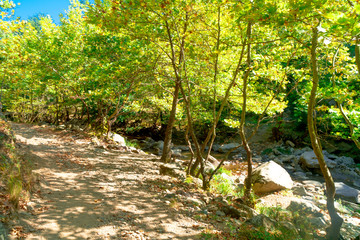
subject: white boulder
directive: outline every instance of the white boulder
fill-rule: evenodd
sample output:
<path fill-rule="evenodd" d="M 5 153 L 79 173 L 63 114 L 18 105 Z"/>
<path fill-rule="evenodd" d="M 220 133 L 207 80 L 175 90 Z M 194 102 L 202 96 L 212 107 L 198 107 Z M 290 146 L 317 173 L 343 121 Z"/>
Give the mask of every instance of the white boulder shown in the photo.
<path fill-rule="evenodd" d="M 286 170 L 278 164 L 273 161 L 268 162 L 263 164 L 258 167 L 253 171 L 252 180 L 253 185 L 253 189 L 255 193 L 268 193 L 285 189 L 291 189 L 293 186 L 293 182 L 290 176 Z"/>

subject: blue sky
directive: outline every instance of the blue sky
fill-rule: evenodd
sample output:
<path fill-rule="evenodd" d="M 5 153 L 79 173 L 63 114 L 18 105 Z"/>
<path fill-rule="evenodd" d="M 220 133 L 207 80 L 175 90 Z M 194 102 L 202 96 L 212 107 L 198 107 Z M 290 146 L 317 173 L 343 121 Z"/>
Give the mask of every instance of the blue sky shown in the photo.
<path fill-rule="evenodd" d="M 15 15 L 16 17 L 20 16 L 22 20 L 25 20 L 39 13 L 44 13 L 42 14 L 50 15 L 54 21 L 54 22 L 59 23 L 59 13 L 63 13 L 68 9 L 69 3 L 70 5 L 69 0 L 13 0 L 14 3 L 20 3 L 21 5 L 16 7 L 15 10 Z"/>

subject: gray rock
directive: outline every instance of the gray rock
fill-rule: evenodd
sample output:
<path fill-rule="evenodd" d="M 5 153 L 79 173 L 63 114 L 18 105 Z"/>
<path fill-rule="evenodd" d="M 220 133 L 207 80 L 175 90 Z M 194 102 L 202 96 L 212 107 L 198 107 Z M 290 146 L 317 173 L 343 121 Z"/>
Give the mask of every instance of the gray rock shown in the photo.
<path fill-rule="evenodd" d="M 339 157 L 336 160 L 337 163 L 343 165 L 347 166 L 348 167 L 354 167 L 356 165 L 353 159 L 354 158 L 343 156 Z"/>
<path fill-rule="evenodd" d="M 226 205 L 221 208 L 222 212 L 224 212 L 226 215 L 232 217 L 230 218 L 234 218 L 238 219 L 242 217 L 247 217 L 248 215 L 249 214 L 245 211 L 240 209 L 236 209 L 235 207 L 227 205 Z"/>
<path fill-rule="evenodd" d="M 312 151 L 306 151 L 308 152 L 304 152 L 300 157 L 299 163 L 304 170 L 308 170 L 313 171 L 320 170 L 320 166 L 317 158 L 314 152 Z M 326 163 L 329 168 L 333 168 L 336 166 L 336 162 L 332 160 L 331 160 L 324 155 L 324 159 Z"/>
<path fill-rule="evenodd" d="M 304 151 L 301 149 L 295 149 L 293 154 L 297 156 L 301 155 Z"/>
<path fill-rule="evenodd" d="M 273 229 L 275 229 L 276 225 L 276 221 L 270 218 L 263 214 L 261 214 L 254 216 L 255 217 L 249 219 L 245 221 L 245 224 L 249 224 L 255 227 L 262 228 L 263 228 L 267 231 L 269 231 Z"/>
<path fill-rule="evenodd" d="M 305 148 L 301 149 L 303 152 L 314 151 L 309 147 L 303 147 Z"/>
<path fill-rule="evenodd" d="M 285 165 L 284 168 L 289 172 L 294 172 L 296 170 L 293 166 L 289 165 Z"/>
<path fill-rule="evenodd" d="M 214 157 L 210 155 L 209 156 L 208 161 L 214 165 L 214 166 L 218 166 L 218 165 L 220 162 Z"/>
<path fill-rule="evenodd" d="M 313 180 L 305 180 L 301 182 L 306 186 L 310 186 L 322 188 L 323 186 L 323 184 L 321 182 Z"/>
<path fill-rule="evenodd" d="M 172 176 L 178 178 L 182 178 L 182 179 L 186 177 L 186 173 L 180 169 L 177 165 L 173 164 L 161 164 L 160 167 L 160 173 L 161 175 L 165 175 Z"/>
<path fill-rule="evenodd" d="M 296 156 L 292 155 L 284 155 L 277 157 L 284 163 L 291 163 L 295 160 Z"/>
<path fill-rule="evenodd" d="M 108 136 L 108 137 L 119 145 L 122 146 L 126 146 L 125 138 L 118 134 L 110 132 Z"/>
<path fill-rule="evenodd" d="M 338 158 L 339 157 L 335 155 L 327 152 L 325 149 L 323 152 L 324 155 L 333 160 Z"/>
<path fill-rule="evenodd" d="M 304 186 L 300 185 L 293 187 L 292 190 L 294 194 L 301 196 L 307 196 L 311 194 L 307 193 L 307 192 Z"/>
<path fill-rule="evenodd" d="M 320 217 L 314 217 L 308 218 L 308 219 L 312 226 L 316 227 L 318 229 L 322 229 L 326 227 L 328 225 L 326 221 L 324 216 Z"/>
<path fill-rule="evenodd" d="M 288 210 L 292 212 L 298 212 L 305 215 L 310 215 L 314 217 L 322 217 L 323 215 L 321 212 L 320 208 L 316 206 L 313 202 L 307 200 L 301 199 L 293 199 L 287 209 Z"/>
<path fill-rule="evenodd" d="M 287 171 L 278 164 L 273 161 L 271 161 L 257 167 L 253 172 L 252 181 L 253 185 L 253 189 L 255 193 L 267 193 L 277 191 L 284 189 L 291 189 L 293 185 L 293 181 Z"/>
<path fill-rule="evenodd" d="M 144 144 L 143 149 L 149 149 L 153 148 L 156 143 L 155 140 L 151 139 L 153 138 L 147 137 L 146 139 L 142 141 Z"/>
<path fill-rule="evenodd" d="M 214 171 L 215 170 L 215 166 L 211 163 L 208 161 L 205 163 L 205 172 L 209 173 L 210 172 Z"/>
<path fill-rule="evenodd" d="M 241 210 L 246 212 L 247 214 L 246 218 L 251 218 L 259 214 L 253 209 L 254 208 L 249 207 L 246 205 L 236 202 L 236 199 L 234 203 L 233 203 L 235 207 Z"/>
<path fill-rule="evenodd" d="M 188 198 L 187 197 L 186 201 L 191 204 L 197 206 L 201 207 L 205 205 L 205 203 L 199 199 L 195 198 L 190 198 L 192 197 Z"/>
<path fill-rule="evenodd" d="M 258 162 L 258 163 L 262 162 L 262 157 L 260 156 L 256 157 L 253 157 L 252 161 L 253 159 L 253 162 Z"/>
<path fill-rule="evenodd" d="M 220 145 L 218 144 L 213 144 L 212 149 L 213 151 L 218 152 L 220 148 Z"/>
<path fill-rule="evenodd" d="M 134 147 L 128 147 L 128 150 L 133 153 L 141 154 L 145 154 L 145 152 L 140 149 L 138 149 Z"/>
<path fill-rule="evenodd" d="M 174 157 L 181 157 L 182 155 L 182 150 L 180 149 L 175 149 L 171 150 L 171 155 Z"/>
<path fill-rule="evenodd" d="M 220 210 L 216 211 L 216 215 L 222 217 L 227 215 L 222 211 L 218 211 Z"/>
<path fill-rule="evenodd" d="M 164 141 L 160 140 L 161 141 L 156 142 L 155 146 L 162 151 L 164 147 Z"/>
<path fill-rule="evenodd" d="M 226 153 L 232 149 L 241 145 L 238 143 L 227 143 L 229 144 L 225 144 L 221 145 L 219 149 L 218 150 L 219 152 Z M 239 148 L 234 151 L 235 152 L 239 152 L 240 150 L 240 148 Z"/>
<path fill-rule="evenodd" d="M 192 184 L 193 182 L 196 186 L 201 187 L 202 187 L 203 183 L 203 182 L 200 178 L 192 177 Z"/>
<path fill-rule="evenodd" d="M 280 160 L 282 159 L 277 158 L 276 157 L 273 161 L 281 166 L 284 166 L 284 163 Z"/>
<path fill-rule="evenodd" d="M 190 151 L 189 146 L 183 145 L 178 145 L 180 146 L 176 146 L 175 149 L 180 149 L 182 151 L 189 151 L 189 149 Z"/>
<path fill-rule="evenodd" d="M 293 172 L 293 176 L 298 179 L 303 180 L 309 179 L 308 178 L 305 172 L 299 171 L 294 173 Z"/>
<path fill-rule="evenodd" d="M 360 203 L 360 191 L 345 184 L 341 182 L 335 182 L 336 194 L 336 196 L 348 201 L 356 203 Z"/>

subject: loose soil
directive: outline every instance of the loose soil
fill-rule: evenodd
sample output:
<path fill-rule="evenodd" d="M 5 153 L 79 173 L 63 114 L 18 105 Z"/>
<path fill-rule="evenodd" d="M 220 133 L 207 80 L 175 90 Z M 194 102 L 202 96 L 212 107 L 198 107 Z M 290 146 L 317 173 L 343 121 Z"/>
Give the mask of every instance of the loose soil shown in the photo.
<path fill-rule="evenodd" d="M 158 239 L 197 239 L 205 225 L 191 218 L 192 214 L 188 209 L 178 209 L 170 206 L 159 194 L 164 184 L 174 188 L 178 184 L 175 179 L 159 175 L 159 164 L 153 156 L 145 154 L 138 154 L 98 148 L 91 142 L 91 138 L 77 132 L 67 131 L 57 131 L 47 126 L 37 126 L 13 123 L 12 126 L 23 157 L 31 161 L 39 180 L 39 185 L 33 194 L 25 209 L 19 212 L 18 219 L 13 221 L 11 225 L 11 239 Z"/>

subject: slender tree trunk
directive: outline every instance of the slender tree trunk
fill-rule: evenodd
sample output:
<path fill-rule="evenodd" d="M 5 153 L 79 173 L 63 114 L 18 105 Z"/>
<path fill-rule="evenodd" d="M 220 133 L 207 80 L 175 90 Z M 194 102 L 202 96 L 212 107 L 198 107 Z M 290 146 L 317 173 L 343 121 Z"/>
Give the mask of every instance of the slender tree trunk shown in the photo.
<path fill-rule="evenodd" d="M 316 97 L 317 90 L 319 82 L 319 78 L 317 66 L 316 52 L 318 40 L 318 31 L 317 27 L 314 27 L 313 30 L 311 52 L 311 66 L 313 78 L 313 83 L 310 97 L 308 105 L 308 110 L 307 117 L 309 134 L 314 152 L 317 157 L 320 167 L 326 183 L 327 208 L 331 219 L 331 226 L 327 230 L 327 239 L 334 240 L 338 240 L 340 236 L 340 230 L 343 220 L 337 213 L 334 204 L 335 190 L 335 185 L 333 179 L 329 170 L 326 164 L 323 156 L 321 143 L 318 137 L 315 124 L 314 116 Z"/>
<path fill-rule="evenodd" d="M 248 168 L 248 174 L 246 179 L 245 180 L 245 198 L 249 205 L 254 205 L 251 201 L 251 192 L 252 170 L 252 152 L 246 138 L 244 129 L 246 117 L 247 97 L 247 90 L 248 80 L 251 68 L 251 41 L 250 41 L 252 29 L 252 23 L 250 22 L 248 23 L 247 32 L 247 69 L 245 74 L 243 78 L 243 93 L 242 91 L 243 98 L 242 111 L 241 115 L 240 130 L 240 138 L 241 136 L 243 146 L 246 152 L 246 157 Z"/>
<path fill-rule="evenodd" d="M 185 34 L 187 30 L 188 19 L 188 15 L 186 13 L 186 20 L 184 25 L 182 41 L 181 40 L 180 52 L 178 61 L 178 65 L 176 64 L 175 55 L 175 48 L 171 31 L 169 24 L 166 19 L 165 22 L 171 53 L 170 58 L 175 77 L 175 86 L 173 96 L 172 109 L 170 113 L 170 117 L 167 126 L 165 134 L 164 145 L 162 154 L 161 159 L 162 162 L 169 162 L 171 158 L 171 149 L 172 131 L 175 121 L 178 99 L 182 81 L 181 76 L 180 70 L 178 66 L 181 66 L 184 58 L 183 54 L 183 50 L 185 42 Z"/>
<path fill-rule="evenodd" d="M 166 129 L 165 134 L 164 144 L 161 159 L 162 162 L 169 162 L 171 158 L 171 144 L 173 127 L 175 122 L 176 113 L 178 100 L 180 87 L 180 81 L 176 80 L 175 85 L 173 96 L 172 107 Z"/>

